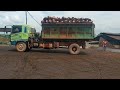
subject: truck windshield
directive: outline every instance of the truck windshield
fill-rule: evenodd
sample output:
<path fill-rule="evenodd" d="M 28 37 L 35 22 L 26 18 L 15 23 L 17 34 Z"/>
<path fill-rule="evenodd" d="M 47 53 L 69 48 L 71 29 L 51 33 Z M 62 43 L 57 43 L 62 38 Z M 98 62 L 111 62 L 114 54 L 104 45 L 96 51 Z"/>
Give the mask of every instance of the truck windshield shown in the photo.
<path fill-rule="evenodd" d="M 22 26 L 13 26 L 12 28 L 12 32 L 10 33 L 17 33 L 22 32 Z"/>

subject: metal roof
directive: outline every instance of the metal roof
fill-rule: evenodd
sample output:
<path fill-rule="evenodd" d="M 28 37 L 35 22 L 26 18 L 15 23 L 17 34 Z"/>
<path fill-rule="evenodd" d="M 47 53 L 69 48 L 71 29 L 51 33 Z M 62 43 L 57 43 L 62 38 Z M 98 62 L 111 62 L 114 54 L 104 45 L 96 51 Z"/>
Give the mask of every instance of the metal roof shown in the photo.
<path fill-rule="evenodd" d="M 99 34 L 103 34 L 115 36 L 120 36 L 120 33 L 101 33 Z"/>
<path fill-rule="evenodd" d="M 120 36 L 113 36 L 107 35 L 110 37 L 114 39 L 120 40 Z"/>
<path fill-rule="evenodd" d="M 96 38 L 95 36 L 95 40 L 98 40 L 99 42 L 99 38 L 102 37 L 106 39 L 110 39 L 108 40 L 112 39 L 116 40 L 120 40 L 120 34 L 118 33 L 100 33 Z"/>

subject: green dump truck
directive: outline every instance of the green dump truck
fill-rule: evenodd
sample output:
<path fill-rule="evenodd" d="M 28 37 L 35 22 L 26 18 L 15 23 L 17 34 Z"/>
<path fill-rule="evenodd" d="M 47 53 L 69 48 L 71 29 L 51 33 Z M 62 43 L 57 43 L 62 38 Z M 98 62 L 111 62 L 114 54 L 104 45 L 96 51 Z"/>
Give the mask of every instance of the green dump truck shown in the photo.
<path fill-rule="evenodd" d="M 71 54 L 79 54 L 80 52 L 80 45 L 84 50 L 86 46 L 85 42 L 94 39 L 94 32 L 95 24 L 88 19 L 88 21 L 84 19 L 84 21 L 78 21 L 83 19 L 80 19 L 77 21 L 70 19 L 68 21 L 64 22 L 66 20 L 60 20 L 60 18 L 58 18 L 58 21 L 54 20 L 53 21 L 53 22 L 49 20 L 45 21 L 43 18 L 42 25 L 42 29 L 40 33 L 36 33 L 36 30 L 30 26 L 28 25 L 13 25 L 12 28 L 10 42 L 11 40 L 11 45 L 15 45 L 17 50 L 18 51 L 23 52 L 31 50 L 33 48 L 39 48 L 50 49 L 54 49 L 58 48 L 62 46 L 66 46 Z"/>

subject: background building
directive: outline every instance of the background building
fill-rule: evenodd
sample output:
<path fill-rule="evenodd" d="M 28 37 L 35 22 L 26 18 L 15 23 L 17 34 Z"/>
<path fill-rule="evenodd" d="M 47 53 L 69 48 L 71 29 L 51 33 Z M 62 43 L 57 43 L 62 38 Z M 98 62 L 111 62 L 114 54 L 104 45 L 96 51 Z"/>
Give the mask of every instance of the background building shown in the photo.
<path fill-rule="evenodd" d="M 94 39 L 98 41 L 99 41 L 99 46 L 102 47 L 102 44 L 103 40 L 107 40 L 108 42 L 107 47 L 114 48 L 120 48 L 120 34 L 110 33 L 101 33 Z"/>

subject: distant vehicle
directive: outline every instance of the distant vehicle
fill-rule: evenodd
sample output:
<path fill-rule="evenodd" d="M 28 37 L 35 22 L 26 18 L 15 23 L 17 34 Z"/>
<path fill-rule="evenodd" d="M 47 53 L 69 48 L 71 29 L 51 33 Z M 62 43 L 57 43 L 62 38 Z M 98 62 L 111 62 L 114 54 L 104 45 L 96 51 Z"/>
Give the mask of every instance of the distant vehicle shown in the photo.
<path fill-rule="evenodd" d="M 10 38 L 11 45 L 15 45 L 17 50 L 17 51 L 22 52 L 28 51 L 32 49 L 33 48 L 38 48 L 51 49 L 58 48 L 64 46 L 68 47 L 70 54 L 79 54 L 80 52 L 80 48 L 81 46 L 84 50 L 86 46 L 85 43 L 87 41 L 93 40 L 95 36 L 94 33 L 95 24 L 90 19 L 85 18 L 87 19 L 78 18 L 80 19 L 74 18 L 54 18 L 56 17 L 52 18 L 48 17 L 49 18 L 44 18 L 42 22 L 41 20 L 42 26 L 42 28 L 41 33 L 36 33 L 36 30 L 30 26 L 28 25 L 13 25 L 12 28 Z"/>

